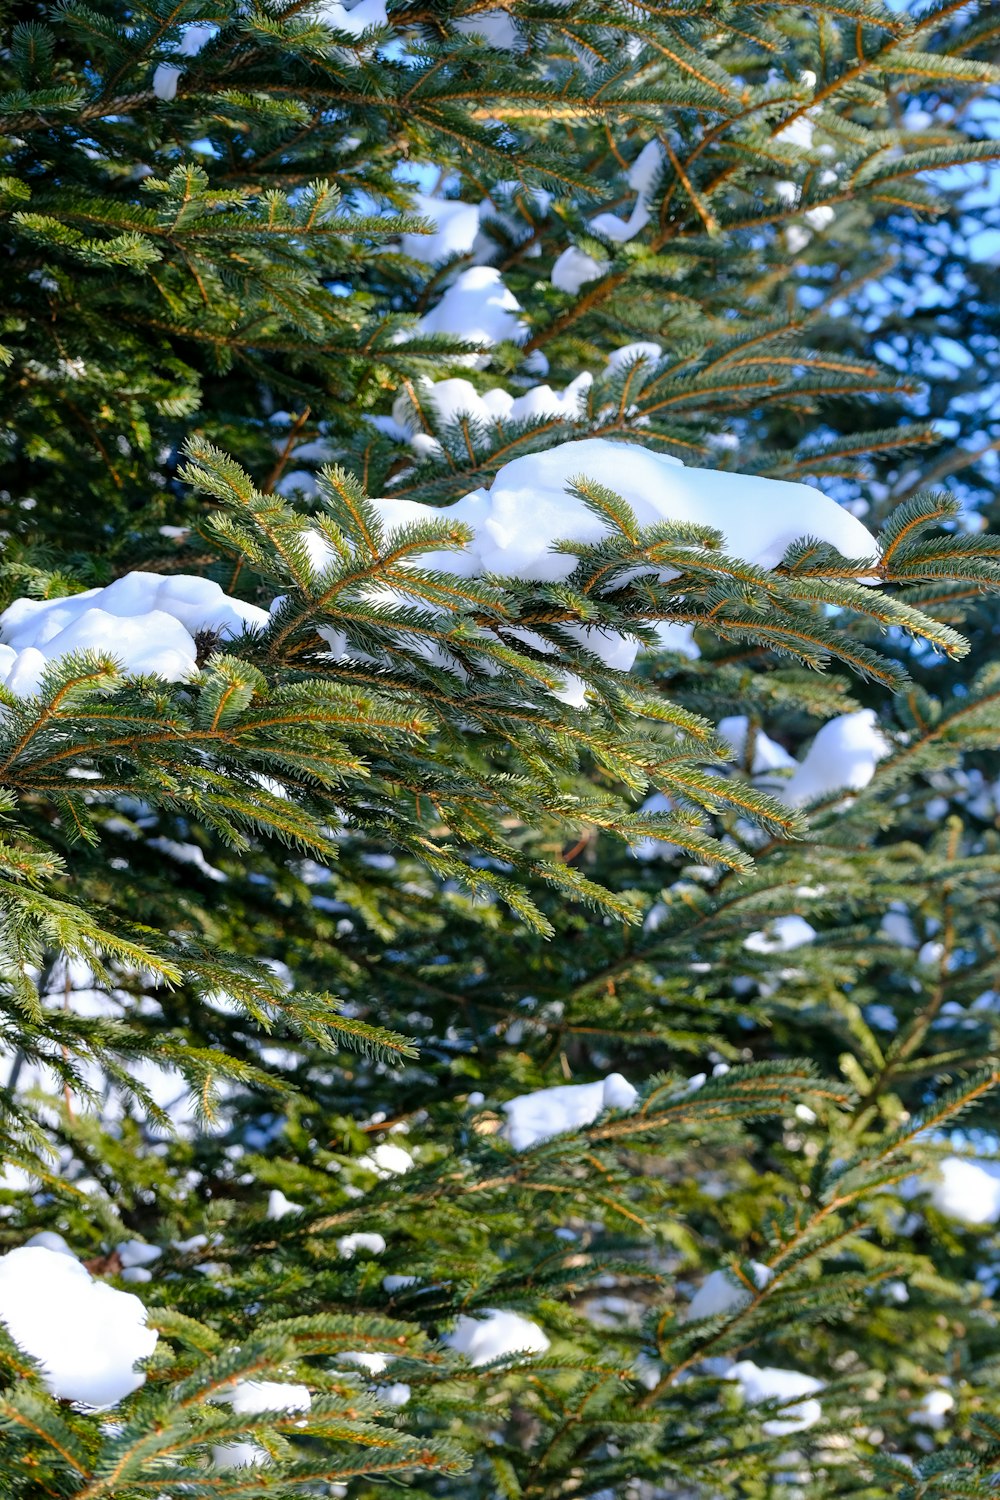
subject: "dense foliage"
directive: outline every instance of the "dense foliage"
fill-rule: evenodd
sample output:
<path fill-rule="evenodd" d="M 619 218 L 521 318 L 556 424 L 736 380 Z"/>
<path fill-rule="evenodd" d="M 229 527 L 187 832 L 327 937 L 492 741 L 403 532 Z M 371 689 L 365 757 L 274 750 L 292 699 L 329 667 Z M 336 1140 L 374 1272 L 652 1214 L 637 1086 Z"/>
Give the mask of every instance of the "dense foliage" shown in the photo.
<path fill-rule="evenodd" d="M 659 1500 L 992 1495 L 1000 1465 L 996 1093 L 1000 1077 L 1000 670 L 996 664 L 997 504 L 996 13 L 989 5 L 938 3 L 910 14 L 876 0 L 488 3 L 11 0 L 0 58 L 2 597 L 0 684 L 3 1178 L 0 1182 L 0 1497 L 371 1496 L 392 1476 L 421 1496 Z M 81 1397 L 29 1343 L 34 1297 L 69 1351 L 83 1295 L 43 1258 L 15 1308 L 10 1253 L 36 1236 L 51 1255 L 59 1234 L 100 1285 L 139 1295 L 158 1337 L 141 1386 L 119 1400 Z M 526 1095 L 619 1075 L 602 1095 L 542 1096 L 550 1127 L 519 1130 Z"/>

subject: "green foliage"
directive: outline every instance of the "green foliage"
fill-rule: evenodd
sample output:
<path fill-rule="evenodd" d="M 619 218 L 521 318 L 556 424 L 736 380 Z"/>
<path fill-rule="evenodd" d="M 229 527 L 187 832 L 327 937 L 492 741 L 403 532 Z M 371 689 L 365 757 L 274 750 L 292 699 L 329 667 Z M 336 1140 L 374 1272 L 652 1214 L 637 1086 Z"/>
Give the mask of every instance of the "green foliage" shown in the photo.
<path fill-rule="evenodd" d="M 0 688 L 1 1249 L 53 1229 L 110 1285 L 139 1293 L 160 1336 L 139 1391 L 98 1413 L 52 1397 L 41 1369 L 0 1330 L 0 1497 L 325 1496 L 365 1500 L 396 1478 L 421 1497 L 936 1500 L 993 1494 L 998 1464 L 996 1227 L 947 1214 L 931 1184 L 942 1157 L 995 1155 L 1000 1055 L 997 588 L 995 266 L 974 253 L 964 183 L 998 155 L 986 105 L 1000 75 L 990 8 L 940 3 L 909 14 L 875 1 L 656 4 L 396 1 L 365 30 L 316 6 L 12 0 L 0 60 L 3 599 L 55 600 L 140 570 L 203 577 L 271 613 L 262 629 L 198 639 L 198 667 L 181 682 L 129 674 L 114 653 L 76 652 L 47 665 L 36 695 Z M 461 573 L 470 533 L 448 510 L 506 463 L 581 436 L 638 442 L 692 465 L 813 483 L 862 512 L 879 549 L 858 559 L 804 536 L 770 569 L 730 555 L 718 531 L 680 522 L 641 527 L 624 494 L 579 472 L 573 494 L 605 530 L 600 542 L 557 541 L 573 570 L 560 584 Z M 872 708 L 888 751 L 870 774 L 792 807 L 757 749 L 803 753 L 824 722 Z M 640 1088 L 637 1105 L 515 1151 L 502 1107 L 516 1095 L 622 1071 Z M 472 262 L 494 266 L 521 308 L 522 343 L 428 331 L 419 321 Z M 472 1364 L 442 1336 L 495 1308 L 545 1328 L 545 1351 Z M 586 370 L 578 408 L 536 402 L 521 419 L 437 407 L 434 381 L 464 379 L 471 394 L 565 386 Z M 480 210 L 477 245 L 427 261 L 412 252 L 434 194 Z M 803 1390 L 752 1405 L 732 1370 L 743 1359 L 819 1379 L 819 1420 L 802 1425 Z M 310 1406 L 245 1412 L 231 1401 L 236 1381 L 308 1386 Z M 730 1307 L 692 1319 L 690 1296 L 712 1271 L 729 1275 Z M 607 665 L 583 629 L 646 648 L 630 674 Z M 552 266 L 573 246 L 597 264 L 576 292 L 552 283 Z M 440 514 L 387 531 L 379 496 L 433 506 Z M 149 1283 L 134 1285 L 120 1248 L 136 1240 L 161 1248 Z M 403 1139 L 414 1166 L 394 1176 L 383 1151 Z M 808 921 L 813 939 L 784 947 L 787 919 Z M 655 140 L 658 162 L 637 189 L 639 156 Z M 718 726 L 745 715 L 741 749 Z"/>

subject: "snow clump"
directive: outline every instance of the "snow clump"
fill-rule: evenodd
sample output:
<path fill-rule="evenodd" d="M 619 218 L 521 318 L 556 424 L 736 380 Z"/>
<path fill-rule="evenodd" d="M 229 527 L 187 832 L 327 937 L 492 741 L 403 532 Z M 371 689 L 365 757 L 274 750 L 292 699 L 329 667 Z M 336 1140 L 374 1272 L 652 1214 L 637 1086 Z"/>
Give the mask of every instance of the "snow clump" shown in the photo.
<path fill-rule="evenodd" d="M 234 1414 L 252 1416 L 265 1413 L 307 1411 L 311 1405 L 311 1393 L 305 1385 L 277 1382 L 240 1380 L 224 1399 L 229 1403 Z M 267 1453 L 258 1445 L 250 1441 L 213 1447 L 213 1460 L 218 1469 L 248 1467 L 267 1462 Z"/>
<path fill-rule="evenodd" d="M 750 934 L 745 940 L 743 946 L 747 950 L 763 954 L 770 954 L 787 951 L 812 942 L 816 935 L 815 929 L 802 916 L 788 915 L 775 920 L 766 929 Z"/>
<path fill-rule="evenodd" d="M 1000 1220 L 1000 1177 L 973 1161 L 952 1155 L 941 1162 L 930 1192 L 931 1202 L 943 1214 L 974 1224 L 992 1224 Z"/>
<path fill-rule="evenodd" d="M 178 56 L 188 58 L 196 56 L 218 31 L 218 26 L 210 23 L 195 23 L 185 27 L 182 38 L 170 49 Z M 162 63 L 156 67 L 153 77 L 153 90 L 156 97 L 166 102 L 172 101 L 176 95 L 178 82 L 184 70 L 174 64 Z"/>
<path fill-rule="evenodd" d="M 459 1316 L 452 1332 L 444 1337 L 443 1342 L 458 1353 L 464 1355 L 472 1365 L 481 1366 L 512 1355 L 530 1355 L 544 1353 L 549 1347 L 550 1341 L 538 1325 L 518 1314 L 507 1310 L 487 1309 L 479 1317 Z"/>
<path fill-rule="evenodd" d="M 850 556 L 875 555 L 876 541 L 862 523 L 820 492 L 808 486 L 735 473 L 685 467 L 680 461 L 637 444 L 585 438 L 511 461 L 499 470 L 491 486 L 470 492 L 445 511 L 412 501 L 384 499 L 373 502 L 387 530 L 422 521 L 459 521 L 472 531 L 472 540 L 464 550 L 424 553 L 421 565 L 467 578 L 492 573 L 543 583 L 565 582 L 575 567 L 573 556 L 551 550 L 555 542 L 569 538 L 589 545 L 599 543 L 608 533 L 607 523 L 568 491 L 581 476 L 618 492 L 633 509 L 641 526 L 674 521 L 703 524 L 721 532 L 730 555 L 773 569 L 794 541 L 809 534 Z M 581 626 L 566 628 L 607 665 L 621 671 L 630 670 L 639 651 L 638 642 L 614 633 Z M 583 686 L 570 677 L 561 698 L 576 706 L 583 706 Z M 335 655 L 347 655 L 347 641 L 340 632 L 321 630 Z M 314 536 L 317 567 L 332 553 L 318 531 Z M 541 639 L 525 632 L 526 644 L 545 650 Z M 657 575 L 666 582 L 676 574 L 664 568 Z M 796 775 L 808 776 L 805 763 Z"/>
<path fill-rule="evenodd" d="M 116 658 L 127 673 L 157 675 L 169 681 L 183 681 L 197 672 L 197 635 L 204 633 L 227 639 L 262 628 L 268 623 L 268 612 L 225 594 L 216 582 L 190 575 L 166 576 L 136 570 L 107 586 L 49 600 L 17 599 L 0 616 L 0 678 L 11 691 L 23 697 L 37 693 L 46 664 L 69 654 L 88 650 Z"/>
<path fill-rule="evenodd" d="M 27 1246 L 12 1250 L 0 1259 L 0 1315 L 13 1341 L 40 1365 L 44 1382 L 53 1396 L 98 1408 L 111 1407 L 142 1385 L 146 1377 L 134 1369 L 136 1362 L 151 1356 L 159 1335 L 147 1326 L 146 1308 L 136 1295 L 118 1290 L 93 1277 L 77 1259 L 64 1251 Z"/>
<path fill-rule="evenodd" d="M 944 1427 L 948 1416 L 955 1406 L 955 1400 L 952 1394 L 944 1388 L 926 1392 L 918 1409 L 911 1415 L 910 1420 L 914 1425 L 920 1425 L 939 1430 Z"/>
<path fill-rule="evenodd" d="M 347 0 L 344 4 L 334 0 L 324 0 L 316 9 L 317 19 L 331 29 L 358 37 L 371 28 L 384 27 L 388 24 L 386 0 Z"/>
<path fill-rule="evenodd" d="M 649 526 L 665 521 L 695 523 L 721 531 L 729 554 L 768 569 L 778 565 L 790 544 L 809 534 L 849 555 L 875 555 L 876 542 L 863 524 L 832 500 L 808 486 L 729 472 L 685 467 L 679 460 L 633 443 L 583 438 L 513 460 L 499 470 L 490 487 L 470 492 L 446 512 L 419 506 L 422 518 L 447 516 L 472 526 L 474 541 L 449 567 L 468 576 L 494 571 L 542 582 L 564 582 L 574 569 L 574 558 L 549 550 L 559 538 L 598 544 L 607 534 L 608 526 L 567 490 L 579 476 L 618 492 L 635 511 L 640 525 Z M 386 501 L 384 515 L 390 521 L 394 502 Z M 417 518 L 407 513 L 400 521 Z"/>
<path fill-rule="evenodd" d="M 375 1173 L 379 1178 L 384 1180 L 394 1175 L 400 1175 L 410 1170 L 414 1164 L 412 1156 L 403 1148 L 391 1142 L 377 1143 L 369 1152 L 357 1158 L 357 1165 Z"/>
<path fill-rule="evenodd" d="M 502 280 L 499 270 L 489 266 L 473 266 L 461 272 L 436 305 L 418 320 L 417 333 L 448 335 L 487 347 L 505 341 L 522 342 L 527 335 L 527 324 L 519 317 L 521 306 Z M 471 354 L 462 358 L 465 363 L 476 365 L 484 363 L 482 356 Z"/>
<path fill-rule="evenodd" d="M 619 1073 L 613 1073 L 604 1079 L 588 1084 L 556 1086 L 513 1098 L 502 1105 L 508 1120 L 503 1132 L 516 1151 L 523 1151 L 563 1133 L 588 1125 L 607 1109 L 630 1110 L 638 1096 L 635 1088 Z"/>
<path fill-rule="evenodd" d="M 782 800 L 793 806 L 813 802 L 843 790 L 860 791 L 870 783 L 880 760 L 890 754 L 891 746 L 877 727 L 874 709 L 865 709 L 837 717 L 824 724 L 815 737 L 804 759 L 781 790 Z"/>
<path fill-rule="evenodd" d="M 797 1396 L 812 1397 L 814 1393 L 822 1389 L 822 1381 L 801 1372 L 774 1367 L 759 1367 L 749 1359 L 732 1364 L 723 1378 L 739 1382 L 745 1402 L 752 1405 L 771 1400 L 788 1401 Z M 821 1419 L 822 1411 L 819 1401 L 815 1399 L 805 1399 L 788 1408 L 782 1414 L 764 1422 L 762 1431 L 771 1436 L 785 1436 L 812 1426 Z"/>
<path fill-rule="evenodd" d="M 687 1309 L 686 1316 L 687 1321 L 711 1317 L 720 1317 L 747 1306 L 753 1298 L 750 1289 L 739 1280 L 733 1272 L 726 1270 L 715 1270 L 708 1275 L 692 1299 Z M 754 1261 L 750 1263 L 757 1289 L 761 1290 L 769 1283 L 773 1276 L 771 1269 L 761 1263 Z"/>

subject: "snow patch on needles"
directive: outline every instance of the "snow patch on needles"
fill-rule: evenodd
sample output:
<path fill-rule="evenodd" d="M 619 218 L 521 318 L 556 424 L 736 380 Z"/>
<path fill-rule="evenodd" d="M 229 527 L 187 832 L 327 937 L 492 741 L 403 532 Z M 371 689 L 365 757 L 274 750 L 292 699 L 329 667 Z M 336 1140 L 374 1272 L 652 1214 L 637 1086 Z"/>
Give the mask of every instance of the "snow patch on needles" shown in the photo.
<path fill-rule="evenodd" d="M 789 915 L 775 919 L 766 929 L 750 934 L 745 940 L 743 946 L 747 950 L 763 954 L 770 954 L 789 951 L 800 946 L 813 942 L 816 936 L 816 931 L 803 917 L 795 915 Z"/>
<path fill-rule="evenodd" d="M 783 801 L 794 806 L 812 802 L 843 790 L 861 790 L 869 784 L 880 760 L 889 755 L 892 747 L 878 728 L 874 710 L 865 709 L 835 718 L 821 727 L 801 764 L 780 791 Z"/>
<path fill-rule="evenodd" d="M 547 385 L 533 386 L 516 397 L 500 386 L 479 393 L 469 380 L 457 377 L 434 382 L 422 377 L 414 386 L 417 399 L 425 408 L 429 408 L 440 423 L 447 424 L 464 419 L 472 424 L 490 430 L 498 424 L 555 418 L 571 421 L 580 417 L 584 398 L 593 381 L 592 375 L 585 370 L 560 392 Z M 410 443 L 421 456 L 441 454 L 441 445 L 425 431 L 412 431 L 414 408 L 409 394 L 402 394 L 394 403 L 391 418 L 374 418 L 373 423 L 391 436 Z"/>
<path fill-rule="evenodd" d="M 478 1317 L 464 1316 L 458 1317 L 453 1331 L 444 1337 L 443 1342 L 458 1353 L 464 1355 L 472 1365 L 479 1366 L 512 1356 L 542 1354 L 550 1347 L 550 1341 L 538 1325 L 518 1314 L 507 1310 L 487 1309 Z"/>
<path fill-rule="evenodd" d="M 186 27 L 182 37 L 172 48 L 176 55 L 187 58 L 195 57 L 209 41 L 215 36 L 219 29 L 217 25 L 209 23 L 195 23 Z M 178 82 L 184 70 L 174 64 L 162 63 L 156 67 L 153 77 L 153 90 L 156 97 L 166 102 L 170 102 L 175 98 Z"/>
<path fill-rule="evenodd" d="M 499 470 L 490 488 L 473 491 L 448 510 L 449 518 L 470 524 L 475 534 L 470 547 L 449 565 L 467 576 L 491 572 L 544 582 L 564 582 L 573 571 L 574 558 L 549 550 L 558 539 L 597 544 L 608 534 L 608 525 L 568 490 L 580 476 L 615 491 L 632 507 L 642 527 L 668 521 L 700 524 L 721 531 L 729 554 L 769 569 L 778 565 L 790 544 L 808 535 L 828 543 L 849 557 L 875 555 L 876 541 L 862 523 L 820 492 L 808 486 L 722 471 L 685 467 L 679 460 L 633 443 L 584 438 L 513 460 Z M 442 511 L 422 506 L 425 515 L 441 517 Z"/>
<path fill-rule="evenodd" d="M 814 488 L 755 476 L 685 467 L 679 460 L 630 442 L 583 438 L 513 460 L 498 471 L 491 486 L 468 493 L 446 511 L 411 501 L 384 499 L 373 502 L 388 531 L 418 521 L 440 522 L 444 515 L 469 527 L 473 539 L 462 551 L 425 553 L 422 565 L 467 578 L 493 573 L 544 583 L 565 582 L 575 569 L 574 557 L 551 549 L 561 539 L 597 545 L 610 533 L 605 518 L 586 507 L 570 488 L 582 478 L 620 493 L 643 527 L 667 521 L 701 524 L 722 532 L 729 555 L 772 569 L 793 542 L 810 535 L 850 556 L 874 556 L 877 542 L 860 521 Z M 565 628 L 611 669 L 630 671 L 640 648 L 637 642 L 615 633 L 578 625 Z M 469 398 L 463 381 L 439 383 L 464 388 L 434 395 L 449 412 L 463 408 Z M 571 674 L 558 696 L 575 707 L 584 705 L 584 688 Z M 347 655 L 347 642 L 341 631 L 321 631 L 335 655 Z M 314 533 L 317 567 L 331 554 L 324 538 Z M 539 637 L 525 631 L 525 643 L 543 651 L 548 649 Z M 663 582 L 677 575 L 670 569 L 654 570 Z"/>
<path fill-rule="evenodd" d="M 278 1382 L 241 1380 L 237 1382 L 232 1392 L 226 1398 L 235 1414 L 253 1416 L 265 1413 L 307 1411 L 311 1405 L 311 1393 L 305 1385 Z M 250 1442 L 214 1446 L 213 1457 L 216 1468 L 225 1469 L 252 1466 L 267 1462 L 268 1456 L 260 1446 Z"/>
<path fill-rule="evenodd" d="M 710 1273 L 695 1294 L 687 1308 L 686 1317 L 688 1321 L 712 1317 L 721 1317 L 747 1306 L 752 1299 L 751 1291 L 731 1271 L 719 1269 Z M 753 1260 L 750 1264 L 757 1290 L 762 1290 L 774 1276 L 771 1268 Z"/>
<path fill-rule="evenodd" d="M 386 0 L 355 0 L 351 3 L 340 3 L 336 0 L 325 0 L 315 8 L 317 19 L 334 30 L 360 37 L 366 30 L 385 27 L 388 23 Z"/>
<path fill-rule="evenodd" d="M 810 1397 L 822 1388 L 822 1382 L 801 1372 L 774 1367 L 759 1367 L 749 1359 L 732 1364 L 724 1378 L 739 1382 L 745 1402 L 752 1405 L 771 1400 L 788 1401 L 797 1396 Z M 790 1407 L 783 1414 L 763 1422 L 763 1431 L 770 1436 L 785 1436 L 812 1426 L 821 1419 L 822 1411 L 819 1401 L 815 1399 L 805 1399 Z"/>
<path fill-rule="evenodd" d="M 336 1242 L 339 1255 L 345 1259 L 352 1259 L 358 1250 L 366 1251 L 372 1255 L 379 1255 L 385 1252 L 386 1246 L 386 1240 L 380 1233 L 359 1231 L 339 1237 Z"/>
<path fill-rule="evenodd" d="M 516 1151 L 522 1151 L 554 1137 L 590 1124 L 607 1109 L 630 1110 L 638 1097 L 636 1089 L 619 1073 L 613 1073 L 604 1079 L 588 1084 L 558 1086 L 515 1097 L 502 1105 L 507 1118 L 504 1134 Z"/>
<path fill-rule="evenodd" d="M 147 1326 L 145 1308 L 139 1298 L 94 1279 L 80 1262 L 66 1252 L 38 1247 L 21 1247 L 0 1258 L 0 1316 L 14 1341 L 40 1365 L 46 1386 L 55 1397 L 102 1409 L 114 1405 L 142 1385 L 146 1376 L 134 1370 L 135 1363 L 152 1355 L 159 1335 Z"/>
<path fill-rule="evenodd" d="M 552 267 L 551 278 L 552 285 L 558 290 L 573 294 L 577 293 L 584 284 L 597 279 L 606 273 L 610 264 L 604 260 L 598 260 L 575 246 L 569 246 L 558 256 Z"/>
<path fill-rule="evenodd" d="M 414 1165 L 412 1156 L 403 1148 L 391 1142 L 382 1142 L 377 1144 L 367 1153 L 357 1158 L 357 1165 L 375 1173 L 382 1180 L 408 1172 Z"/>
<path fill-rule="evenodd" d="M 412 211 L 435 225 L 431 234 L 405 233 L 401 236 L 401 248 L 404 254 L 425 264 L 433 264 L 440 260 L 470 253 L 479 231 L 481 207 L 458 199 L 445 199 L 418 193 L 412 197 Z"/>
<path fill-rule="evenodd" d="M 421 317 L 417 325 L 418 334 L 446 334 L 486 347 L 505 341 L 522 342 L 527 335 L 527 325 L 520 316 L 521 307 L 514 295 L 503 283 L 499 270 L 488 266 L 474 266 L 460 273 L 434 308 Z M 461 356 L 461 362 L 476 366 L 486 362 L 480 355 Z"/>
<path fill-rule="evenodd" d="M 11 691 L 25 697 L 37 693 L 46 664 L 67 655 L 88 650 L 114 657 L 130 675 L 151 674 L 173 681 L 184 681 L 197 671 L 197 636 L 204 633 L 221 639 L 238 637 L 246 630 L 259 630 L 268 623 L 268 612 L 225 594 L 216 582 L 190 575 L 167 576 L 136 571 L 119 578 L 109 586 L 50 600 L 17 599 L 0 617 L 0 678 Z"/>
<path fill-rule="evenodd" d="M 937 1389 L 926 1393 L 916 1411 L 912 1413 L 910 1420 L 914 1425 L 930 1427 L 935 1430 L 941 1430 L 945 1425 L 948 1417 L 955 1405 L 954 1395 L 944 1389 Z"/>

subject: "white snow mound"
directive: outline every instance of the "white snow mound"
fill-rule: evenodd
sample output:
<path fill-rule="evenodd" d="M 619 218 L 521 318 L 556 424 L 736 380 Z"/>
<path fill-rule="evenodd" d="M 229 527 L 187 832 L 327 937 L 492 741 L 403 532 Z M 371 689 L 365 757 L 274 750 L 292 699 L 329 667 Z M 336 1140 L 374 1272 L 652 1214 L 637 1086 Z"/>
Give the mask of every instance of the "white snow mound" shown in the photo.
<path fill-rule="evenodd" d="M 710 1273 L 694 1295 L 686 1311 L 686 1320 L 693 1320 L 722 1316 L 746 1306 L 752 1300 L 750 1290 L 740 1282 L 733 1272 L 719 1269 Z M 757 1262 L 750 1262 L 757 1289 L 763 1289 L 772 1278 L 773 1274 L 769 1267 Z"/>
<path fill-rule="evenodd" d="M 550 1341 L 538 1325 L 518 1314 L 507 1310 L 485 1309 L 480 1317 L 460 1316 L 457 1320 L 453 1331 L 444 1338 L 444 1343 L 467 1358 L 472 1365 L 485 1365 L 501 1358 L 518 1354 L 527 1355 L 544 1353 L 549 1347 Z"/>
<path fill-rule="evenodd" d="M 476 535 L 467 552 L 447 565 L 468 575 L 496 572 L 544 582 L 562 582 L 573 572 L 573 558 L 548 550 L 560 538 L 596 544 L 608 533 L 608 525 L 567 491 L 580 475 L 619 494 L 633 509 L 641 526 L 676 520 L 706 525 L 721 531 L 729 554 L 769 569 L 778 564 L 790 544 L 808 535 L 830 544 L 849 557 L 875 556 L 876 540 L 862 523 L 832 500 L 808 486 L 735 473 L 686 467 L 678 460 L 636 444 L 602 439 L 581 439 L 513 460 L 498 471 L 491 487 L 470 492 L 447 511 L 448 517 L 471 525 Z M 385 517 L 391 519 L 393 501 L 383 501 Z"/>
<path fill-rule="evenodd" d="M 311 1393 L 305 1385 L 279 1382 L 240 1380 L 224 1398 L 236 1414 L 252 1416 L 264 1413 L 287 1411 L 307 1411 L 311 1405 Z M 251 1441 L 214 1446 L 212 1451 L 215 1467 L 220 1470 L 254 1466 L 268 1462 L 268 1456 L 264 1449 Z"/>
<path fill-rule="evenodd" d="M 629 1110 L 636 1101 L 637 1091 L 621 1074 L 613 1073 L 604 1079 L 588 1084 L 556 1086 L 511 1099 L 502 1106 L 508 1118 L 504 1133 L 516 1151 L 522 1151 L 560 1134 L 590 1124 L 607 1108 Z"/>
<path fill-rule="evenodd" d="M 791 543 L 807 535 L 829 543 L 848 556 L 874 557 L 877 543 L 861 522 L 814 488 L 753 476 L 683 466 L 680 461 L 637 444 L 584 438 L 514 460 L 499 470 L 491 486 L 470 492 L 445 511 L 408 500 L 380 499 L 374 504 L 389 532 L 411 522 L 453 520 L 466 524 L 474 535 L 465 550 L 423 553 L 420 565 L 466 578 L 494 573 L 547 583 L 566 581 L 574 569 L 573 557 L 550 550 L 559 539 L 596 544 L 608 534 L 608 525 L 567 490 L 581 476 L 615 491 L 631 506 L 643 526 L 671 520 L 703 524 L 722 532 L 728 553 L 766 568 L 775 567 Z M 629 671 L 638 653 L 638 644 L 621 636 L 581 626 L 573 630 L 583 644 L 614 669 Z M 496 415 L 464 380 L 435 385 L 433 399 L 439 411 L 451 415 L 470 407 L 475 414 Z M 346 644 L 339 632 L 322 632 L 336 655 L 345 654 Z M 564 701 L 582 704 L 582 695 L 570 679 Z M 317 532 L 317 554 L 330 551 Z M 667 568 L 660 575 L 665 581 L 676 575 Z M 572 401 L 578 402 L 583 387 L 576 387 Z M 527 641 L 538 648 L 540 641 L 528 635 Z"/>
<path fill-rule="evenodd" d="M 749 1359 L 732 1364 L 724 1377 L 738 1382 L 746 1402 L 751 1405 L 774 1399 L 785 1401 L 797 1396 L 810 1397 L 822 1388 L 822 1382 L 801 1372 L 774 1367 L 759 1367 Z M 820 1420 L 822 1413 L 820 1402 L 815 1399 L 806 1399 L 787 1409 L 782 1415 L 763 1422 L 763 1431 L 770 1436 L 783 1436 L 808 1428 Z"/>
<path fill-rule="evenodd" d="M 786 803 L 795 806 L 815 801 L 842 790 L 861 790 L 872 780 L 878 763 L 892 751 L 889 743 L 877 727 L 875 711 L 865 709 L 830 720 L 819 730 L 801 764 L 778 793 Z"/>
<path fill-rule="evenodd" d="M 116 1404 L 144 1383 L 145 1376 L 134 1369 L 136 1362 L 153 1354 L 159 1334 L 146 1326 L 146 1308 L 136 1295 L 122 1292 L 93 1277 L 80 1262 L 67 1253 L 40 1247 L 20 1247 L 0 1258 L 0 1316 L 14 1342 L 40 1364 L 47 1387 L 54 1396 L 101 1409 Z"/>
<path fill-rule="evenodd" d="M 237 637 L 246 630 L 259 630 L 268 623 L 268 612 L 225 594 L 217 582 L 189 575 L 163 575 L 136 571 L 121 577 L 108 586 L 49 600 L 17 599 L 0 616 L 0 678 L 10 690 L 26 697 L 36 692 L 47 663 L 71 653 L 88 650 L 113 656 L 129 674 L 154 674 L 171 681 L 184 681 L 197 670 L 196 635 L 210 632 L 221 639 Z"/>
<path fill-rule="evenodd" d="M 938 1174 L 931 1188 L 931 1201 L 940 1212 L 971 1224 L 992 1224 L 1000 1220 L 1000 1178 L 976 1162 L 953 1156 L 944 1159 L 939 1165 Z"/>

